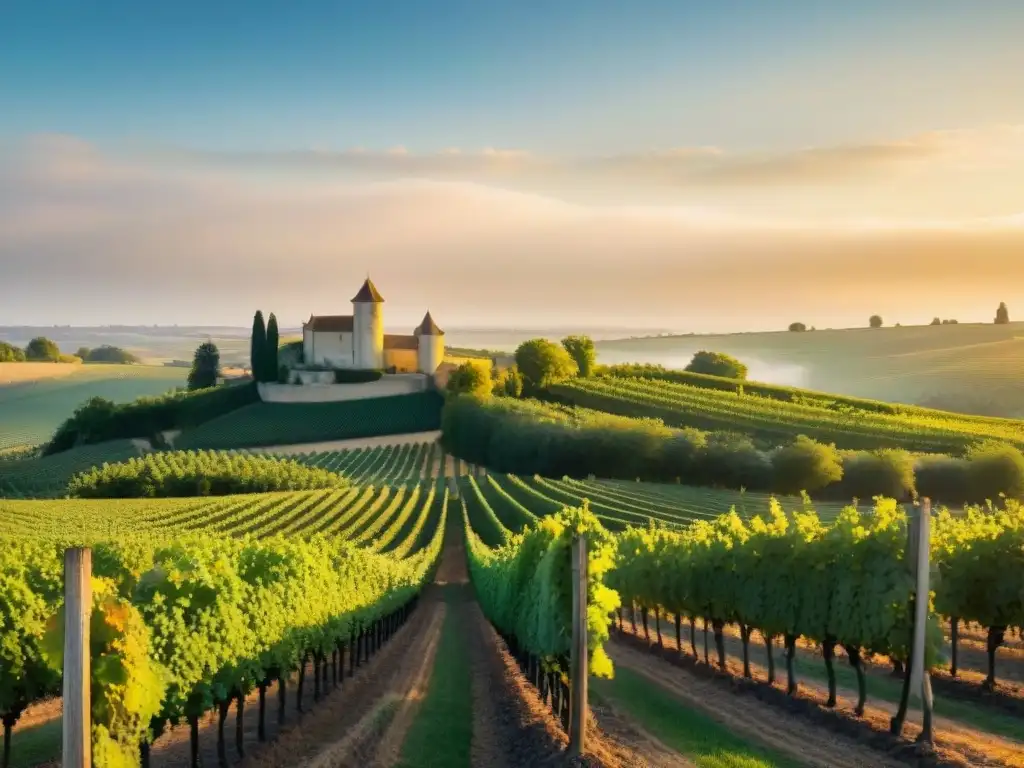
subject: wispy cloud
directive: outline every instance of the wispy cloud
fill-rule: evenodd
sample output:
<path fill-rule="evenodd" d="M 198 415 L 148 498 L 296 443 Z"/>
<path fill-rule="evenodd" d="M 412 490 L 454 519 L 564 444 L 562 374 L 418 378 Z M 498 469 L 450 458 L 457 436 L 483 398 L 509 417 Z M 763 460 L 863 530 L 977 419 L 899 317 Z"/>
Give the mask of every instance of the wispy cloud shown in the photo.
<path fill-rule="evenodd" d="M 989 174 L 1002 179 L 1016 156 L 1019 129 L 1006 128 L 998 141 L 980 141 L 980 134 L 954 132 L 883 144 L 755 156 L 702 148 L 639 153 L 612 158 L 554 159 L 517 151 L 455 149 L 434 153 L 371 151 L 222 154 L 156 150 L 105 151 L 73 137 L 36 137 L 0 148 L 0 323 L 96 321 L 243 322 L 254 305 L 272 306 L 289 323 L 315 312 L 340 311 L 353 281 L 370 269 L 388 288 L 390 306 L 407 307 L 411 321 L 426 302 L 449 322 L 516 322 L 515 317 L 541 322 L 598 320 L 612 313 L 686 327 L 710 327 L 702 318 L 719 317 L 723 295 L 744 305 L 733 321 L 743 328 L 777 324 L 775 316 L 801 306 L 822 316 L 868 293 L 906 308 L 908 290 L 927 304 L 944 283 L 956 286 L 960 296 L 997 291 L 1024 279 L 1024 205 L 1018 185 L 1008 184 L 996 202 L 981 195 L 983 206 L 960 204 L 978 191 L 949 185 L 950 198 L 921 197 L 911 210 L 876 205 L 879 198 L 903 194 L 905 174 Z M 616 198 L 595 203 L 584 194 L 599 179 L 618 190 Z M 676 184 L 689 191 L 652 201 L 645 192 L 657 184 Z M 843 200 L 833 208 L 815 206 L 820 199 Z"/>
<path fill-rule="evenodd" d="M 214 167 L 311 171 L 364 174 L 387 178 L 421 177 L 483 181 L 517 181 L 540 185 L 574 180 L 586 182 L 648 184 L 698 188 L 710 184 L 749 186 L 836 183 L 910 170 L 924 173 L 1006 165 L 1008 171 L 1024 168 L 1024 126 L 1008 125 L 975 130 L 936 131 L 900 140 L 766 152 L 732 152 L 716 147 L 683 147 L 604 156 L 550 157 L 523 150 L 487 148 L 477 150 L 453 147 L 436 152 L 414 153 L 403 146 L 382 150 L 359 148 L 337 151 L 320 149 L 279 152 L 209 152 L 175 149 L 139 149 L 146 159 Z"/>

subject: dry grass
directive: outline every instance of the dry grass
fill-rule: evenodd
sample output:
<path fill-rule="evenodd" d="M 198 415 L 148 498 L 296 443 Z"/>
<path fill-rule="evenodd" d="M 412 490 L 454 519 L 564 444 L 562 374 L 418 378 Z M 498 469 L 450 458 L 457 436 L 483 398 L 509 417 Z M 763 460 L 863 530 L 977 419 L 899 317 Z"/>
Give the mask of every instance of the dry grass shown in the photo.
<path fill-rule="evenodd" d="M 19 362 L 12 363 L 11 362 L 0 363 L 0 386 L 24 383 L 68 376 L 77 371 L 82 371 L 82 363 Z"/>

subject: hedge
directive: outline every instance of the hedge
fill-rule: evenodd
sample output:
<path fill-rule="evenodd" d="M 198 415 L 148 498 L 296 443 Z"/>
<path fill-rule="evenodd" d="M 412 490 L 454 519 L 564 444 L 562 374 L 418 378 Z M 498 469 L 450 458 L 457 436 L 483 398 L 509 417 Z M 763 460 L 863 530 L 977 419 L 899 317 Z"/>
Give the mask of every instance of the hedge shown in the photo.
<path fill-rule="evenodd" d="M 483 399 L 462 395 L 447 400 L 442 418 L 442 444 L 447 452 L 466 461 L 500 472 L 553 477 L 632 479 L 780 493 L 809 491 L 822 498 L 867 500 L 880 495 L 906 499 L 918 494 L 952 505 L 998 500 L 1001 493 L 1016 497 L 1024 492 L 1024 457 L 1018 449 L 1004 444 L 984 443 L 961 459 L 937 455 L 915 458 L 902 450 L 842 451 L 800 435 L 795 441 L 766 450 L 756 447 L 748 435 L 669 428 L 657 420 L 622 417 L 584 409 L 509 398 Z"/>
<path fill-rule="evenodd" d="M 59 427 L 43 451 L 46 456 L 80 445 L 128 438 L 149 438 L 163 431 L 193 427 L 242 407 L 260 401 L 256 383 L 241 384 L 227 384 L 216 387 L 191 391 L 178 390 L 160 396 L 139 398 L 129 403 L 117 404 L 103 398 L 92 398 L 77 409 L 74 414 Z"/>

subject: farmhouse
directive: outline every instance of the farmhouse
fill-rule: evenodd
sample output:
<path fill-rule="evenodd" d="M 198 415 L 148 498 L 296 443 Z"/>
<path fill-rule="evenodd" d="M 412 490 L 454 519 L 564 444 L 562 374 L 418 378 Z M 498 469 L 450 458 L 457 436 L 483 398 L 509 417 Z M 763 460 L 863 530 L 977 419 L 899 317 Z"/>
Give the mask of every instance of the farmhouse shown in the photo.
<path fill-rule="evenodd" d="M 308 366 L 322 366 L 335 369 L 385 370 L 396 373 L 415 373 L 434 374 L 444 359 L 444 333 L 436 324 L 428 311 L 419 326 L 409 335 L 384 333 L 383 312 L 384 299 L 368 277 L 352 300 L 353 310 L 351 315 L 312 316 L 303 326 L 303 362 Z"/>

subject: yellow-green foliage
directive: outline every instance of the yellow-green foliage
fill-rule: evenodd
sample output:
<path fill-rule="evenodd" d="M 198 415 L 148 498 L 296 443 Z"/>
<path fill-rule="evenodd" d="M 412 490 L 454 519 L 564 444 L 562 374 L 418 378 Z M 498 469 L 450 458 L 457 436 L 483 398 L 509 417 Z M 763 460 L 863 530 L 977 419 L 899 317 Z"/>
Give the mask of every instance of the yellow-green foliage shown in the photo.
<path fill-rule="evenodd" d="M 441 548 L 446 513 L 442 508 L 440 524 L 430 544 L 413 556 L 402 560 L 356 547 L 343 539 L 315 536 L 308 540 L 278 537 L 261 540 L 190 536 L 173 539 L 125 535 L 114 541 L 92 542 L 96 595 L 92 623 L 94 749 L 105 765 L 134 765 L 140 742 L 153 737 L 148 728 L 184 716 L 194 718 L 218 704 L 247 693 L 253 686 L 294 669 L 308 653 L 326 655 L 356 632 L 408 602 L 431 572 Z M 81 539 L 42 542 L 0 536 L 0 615 L 16 615 L 17 623 L 0 625 L 0 715 L 17 714 L 31 701 L 56 690 L 56 676 L 49 670 L 61 667 L 61 560 L 64 547 L 82 544 Z"/>
<path fill-rule="evenodd" d="M 550 668 L 558 668 L 570 651 L 572 616 L 571 546 L 574 538 L 585 534 L 588 547 L 588 642 L 591 675 L 610 677 L 614 670 L 603 646 L 609 635 L 610 617 L 619 604 L 618 595 L 603 583 L 614 562 L 614 541 L 585 504 L 582 508 L 564 510 L 511 537 L 505 545 L 492 550 L 486 547 L 465 520 L 471 574 L 484 612 L 503 633 L 514 636 L 521 647 L 538 657 Z"/>
<path fill-rule="evenodd" d="M 968 507 L 963 515 L 954 515 L 943 509 L 936 518 L 932 540 L 932 555 L 938 566 L 940 578 L 936 587 L 935 606 L 941 614 L 992 627 L 1024 626 L 1024 505 L 1008 499 L 1003 510 L 986 507 Z"/>
<path fill-rule="evenodd" d="M 630 530 L 618 537 L 618 565 L 609 582 L 627 598 L 645 607 L 725 623 L 738 623 L 764 631 L 768 636 L 791 635 L 906 658 L 910 632 L 908 607 L 914 581 L 905 559 L 907 530 L 906 515 L 893 500 L 879 500 L 873 510 L 844 509 L 830 526 L 822 525 L 811 508 L 787 513 L 773 500 L 769 513 L 746 521 L 733 511 L 712 521 L 697 521 L 684 531 Z M 928 663 L 935 661 L 941 635 L 933 618 Z"/>

